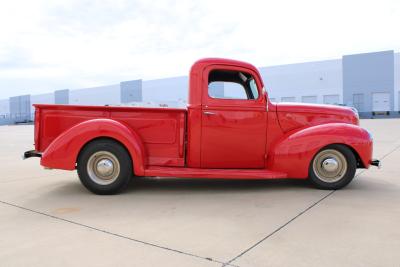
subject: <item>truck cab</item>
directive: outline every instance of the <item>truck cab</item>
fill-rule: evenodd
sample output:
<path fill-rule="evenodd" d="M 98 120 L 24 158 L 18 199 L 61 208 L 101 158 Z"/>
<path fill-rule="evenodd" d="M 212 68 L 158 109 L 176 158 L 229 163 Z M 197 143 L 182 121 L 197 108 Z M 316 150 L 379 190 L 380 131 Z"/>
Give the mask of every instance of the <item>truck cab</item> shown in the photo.
<path fill-rule="evenodd" d="M 379 161 L 372 159 L 372 138 L 370 133 L 359 126 L 358 114 L 350 108 L 335 106 L 292 103 L 274 103 L 270 101 L 259 72 L 252 64 L 228 59 L 206 58 L 195 62 L 190 71 L 188 104 L 186 109 L 52 105 L 35 105 L 35 150 L 25 152 L 25 157 L 41 156 L 41 165 L 50 168 L 76 170 L 83 184 L 91 191 L 98 194 L 112 194 L 120 191 L 136 176 L 244 179 L 273 179 L 284 178 L 307 179 L 319 189 L 339 189 L 348 184 L 354 176 L 357 168 L 367 168 L 371 165 L 379 165 Z"/>
<path fill-rule="evenodd" d="M 197 130 L 189 132 L 189 138 L 197 140 L 190 143 L 188 158 L 188 164 L 193 167 L 210 168 L 231 168 L 260 169 L 265 168 L 268 113 L 269 104 L 261 77 L 256 69 L 250 65 L 233 61 L 213 59 L 207 59 L 196 62 L 192 69 L 190 75 L 190 84 L 188 114 L 189 129 L 195 128 Z M 200 122 L 196 119 L 192 119 L 192 115 L 200 117 Z"/>

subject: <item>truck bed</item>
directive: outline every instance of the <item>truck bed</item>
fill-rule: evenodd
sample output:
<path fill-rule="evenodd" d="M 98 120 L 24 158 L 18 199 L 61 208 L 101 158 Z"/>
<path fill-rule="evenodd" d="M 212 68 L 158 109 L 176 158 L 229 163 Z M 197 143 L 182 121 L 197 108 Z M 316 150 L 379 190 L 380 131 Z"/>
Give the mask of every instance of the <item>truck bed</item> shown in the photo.
<path fill-rule="evenodd" d="M 147 162 L 149 166 L 184 166 L 184 145 L 186 118 L 187 110 L 178 108 L 159 108 L 104 106 L 53 105 L 35 104 L 35 149 L 39 152 L 44 152 L 51 143 L 56 138 L 62 133 L 75 125 L 88 120 L 102 118 L 112 119 L 120 122 L 132 129 L 139 135 L 144 145 L 147 158 Z"/>

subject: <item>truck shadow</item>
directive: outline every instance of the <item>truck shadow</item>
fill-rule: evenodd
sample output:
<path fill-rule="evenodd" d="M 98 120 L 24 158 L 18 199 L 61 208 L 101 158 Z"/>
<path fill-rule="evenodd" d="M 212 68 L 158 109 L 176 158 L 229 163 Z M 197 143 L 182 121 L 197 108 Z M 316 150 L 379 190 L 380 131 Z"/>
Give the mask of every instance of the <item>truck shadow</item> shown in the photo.
<path fill-rule="evenodd" d="M 138 196 L 156 195 L 160 196 L 165 195 L 188 194 L 202 194 L 206 195 L 215 194 L 236 194 L 256 192 L 269 193 L 279 193 L 309 191 L 320 191 L 309 184 L 307 180 L 299 179 L 260 180 L 244 180 L 208 179 L 172 178 L 154 178 L 145 177 L 141 178 L 137 178 L 122 192 L 117 195 L 130 197 L 133 195 Z M 58 198 L 75 196 L 79 197 L 81 196 L 90 198 L 96 196 L 83 187 L 78 179 L 78 180 L 61 183 L 52 190 L 47 193 L 47 197 L 53 197 Z M 377 190 L 392 191 L 392 189 L 385 184 L 380 183 L 374 180 L 359 179 L 355 179 L 352 183 L 342 190 L 355 192 L 370 193 Z"/>
<path fill-rule="evenodd" d="M 306 180 L 290 179 L 268 180 L 245 180 L 209 179 L 172 178 L 138 178 L 132 182 L 125 192 L 126 193 L 132 193 L 138 191 L 165 191 L 163 192 L 174 191 L 202 192 L 206 191 L 208 192 L 212 191 L 219 192 L 230 191 L 228 192 L 237 191 L 252 191 L 259 190 L 263 191 L 268 190 L 284 190 L 297 188 L 310 188 L 309 184 Z"/>

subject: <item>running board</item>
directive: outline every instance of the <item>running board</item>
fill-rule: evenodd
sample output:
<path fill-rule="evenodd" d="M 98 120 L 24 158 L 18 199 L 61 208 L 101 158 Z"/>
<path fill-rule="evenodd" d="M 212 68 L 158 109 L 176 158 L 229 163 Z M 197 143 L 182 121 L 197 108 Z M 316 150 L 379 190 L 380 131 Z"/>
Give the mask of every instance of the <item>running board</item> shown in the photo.
<path fill-rule="evenodd" d="M 207 178 L 230 179 L 276 179 L 287 178 L 287 174 L 282 172 L 277 172 L 264 169 L 207 169 L 195 168 L 173 167 L 163 167 L 153 166 L 145 169 L 145 176 L 164 177 L 170 177 L 193 178 Z"/>

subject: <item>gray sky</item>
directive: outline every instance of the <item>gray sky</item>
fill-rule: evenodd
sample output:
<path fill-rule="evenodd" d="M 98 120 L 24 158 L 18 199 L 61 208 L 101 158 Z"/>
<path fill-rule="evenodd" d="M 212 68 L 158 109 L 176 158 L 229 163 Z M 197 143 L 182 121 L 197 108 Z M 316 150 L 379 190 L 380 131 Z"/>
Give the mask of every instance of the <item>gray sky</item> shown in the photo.
<path fill-rule="evenodd" d="M 253 1 L 195 0 L 189 1 L 157 0 L 111 0 L 97 1 L 75 0 L 62 1 L 50 0 L 2 1 L 0 8 L 0 99 L 19 94 L 37 94 L 65 88 L 71 89 L 111 84 L 139 78 L 148 79 L 186 75 L 194 60 L 204 57 L 226 57 L 248 61 L 257 66 L 265 66 L 337 58 L 347 54 L 387 50 L 400 51 L 400 0 L 360 1 L 329 1 L 313 0 L 291 1 Z"/>

